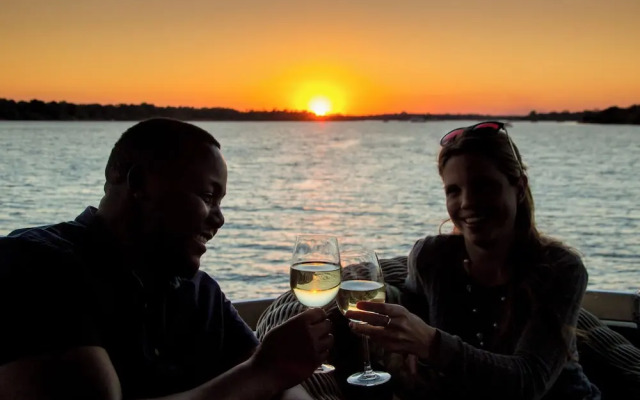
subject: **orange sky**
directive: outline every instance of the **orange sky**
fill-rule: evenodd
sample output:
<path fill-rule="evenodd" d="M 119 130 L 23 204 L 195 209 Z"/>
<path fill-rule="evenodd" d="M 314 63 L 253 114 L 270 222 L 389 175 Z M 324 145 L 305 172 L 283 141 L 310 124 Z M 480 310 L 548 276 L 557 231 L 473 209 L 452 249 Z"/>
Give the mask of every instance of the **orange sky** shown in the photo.
<path fill-rule="evenodd" d="M 323 1 L 245 0 L 147 0 L 3 0 L 0 15 L 0 97 L 18 100 L 40 99 L 81 103 L 151 103 L 161 106 L 230 107 L 238 109 L 306 109 L 313 96 L 325 96 L 333 104 L 330 113 L 362 114 L 393 112 L 466 113 L 526 113 L 534 108 L 539 111 L 596 109 L 616 105 L 623 107 L 640 103 L 640 0 L 440 0 L 327 0 Z"/>

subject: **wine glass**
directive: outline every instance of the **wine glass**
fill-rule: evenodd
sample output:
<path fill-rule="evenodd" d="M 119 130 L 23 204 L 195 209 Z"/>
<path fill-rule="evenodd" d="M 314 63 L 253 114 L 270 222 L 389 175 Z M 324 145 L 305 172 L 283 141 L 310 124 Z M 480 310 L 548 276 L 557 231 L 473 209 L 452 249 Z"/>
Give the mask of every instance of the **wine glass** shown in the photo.
<path fill-rule="evenodd" d="M 333 301 L 338 293 L 340 282 L 340 255 L 337 237 L 327 235 L 301 234 L 296 237 L 291 264 L 290 275 L 290 286 L 298 301 L 309 308 L 316 308 L 325 306 Z M 336 367 L 325 363 L 316 368 L 316 373 L 324 373 L 333 371 Z"/>
<path fill-rule="evenodd" d="M 338 308 L 344 314 L 349 310 L 361 311 L 355 305 L 360 301 L 385 302 L 385 285 L 383 276 L 376 253 L 372 250 L 361 247 L 355 247 L 341 252 L 342 279 L 337 297 Z M 390 374 L 386 372 L 374 371 L 371 366 L 368 336 L 362 335 L 364 366 L 363 372 L 356 373 L 348 377 L 347 382 L 353 385 L 362 386 L 373 386 L 385 383 L 390 380 Z M 356 323 L 366 324 L 366 322 L 351 319 Z"/>

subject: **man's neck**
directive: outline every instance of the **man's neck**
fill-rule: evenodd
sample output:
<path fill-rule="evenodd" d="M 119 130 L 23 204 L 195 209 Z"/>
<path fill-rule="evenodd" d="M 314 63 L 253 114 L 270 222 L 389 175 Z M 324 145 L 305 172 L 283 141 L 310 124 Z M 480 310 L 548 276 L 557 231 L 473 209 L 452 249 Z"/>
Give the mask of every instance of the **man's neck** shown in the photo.
<path fill-rule="evenodd" d="M 135 244 L 139 229 L 136 223 L 137 219 L 130 203 L 125 200 L 125 196 L 121 195 L 111 195 L 107 194 L 102 199 L 97 210 L 96 216 L 101 219 L 105 227 L 122 247 L 127 247 Z"/>
<path fill-rule="evenodd" d="M 179 284 L 179 280 L 174 274 L 170 273 L 171 257 L 163 253 L 162 245 L 158 245 L 158 240 L 151 238 L 142 232 L 137 211 L 122 193 L 117 193 L 113 196 L 105 195 L 100 203 L 96 215 L 102 222 L 107 231 L 111 234 L 122 253 L 124 263 L 133 270 L 137 272 L 137 276 L 149 287 L 162 288 Z"/>

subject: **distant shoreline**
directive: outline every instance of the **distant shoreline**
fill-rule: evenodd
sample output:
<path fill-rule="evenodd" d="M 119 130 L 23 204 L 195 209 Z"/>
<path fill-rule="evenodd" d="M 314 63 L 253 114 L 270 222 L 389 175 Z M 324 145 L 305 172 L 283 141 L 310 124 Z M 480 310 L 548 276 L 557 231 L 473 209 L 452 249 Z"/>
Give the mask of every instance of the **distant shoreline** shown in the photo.
<path fill-rule="evenodd" d="M 571 121 L 585 123 L 616 124 L 640 124 L 640 105 L 635 105 L 628 108 L 611 107 L 601 111 L 561 112 L 539 113 L 532 111 L 527 115 L 444 114 L 420 114 L 401 112 L 402 113 L 352 116 L 337 114 L 319 116 L 307 111 L 278 110 L 264 111 L 255 110 L 241 111 L 229 108 L 159 107 L 147 103 L 137 104 L 102 105 L 98 104 L 77 104 L 65 102 L 46 102 L 38 100 L 20 101 L 0 99 L 0 120 L 55 121 L 136 121 L 154 117 L 166 117 L 194 121 L 354 121 L 369 120 L 423 122 L 442 120 L 494 120 L 551 121 L 562 122 Z"/>

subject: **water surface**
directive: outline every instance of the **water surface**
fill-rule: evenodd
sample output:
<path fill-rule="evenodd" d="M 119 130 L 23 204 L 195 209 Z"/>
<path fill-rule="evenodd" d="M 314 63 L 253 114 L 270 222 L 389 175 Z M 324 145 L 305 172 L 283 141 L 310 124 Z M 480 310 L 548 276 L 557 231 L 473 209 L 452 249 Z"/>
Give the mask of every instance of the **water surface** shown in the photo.
<path fill-rule="evenodd" d="M 360 242 L 378 250 L 381 257 L 406 256 L 416 239 L 436 233 L 441 222 L 447 218 L 442 185 L 435 166 L 442 133 L 470 122 L 448 121 L 422 123 L 363 121 L 359 122 L 200 122 L 196 124 L 211 132 L 220 141 L 229 166 L 228 194 L 223 203 L 226 223 L 203 256 L 202 267 L 218 280 L 230 299 L 241 299 L 274 296 L 288 289 L 288 262 L 296 232 L 328 233 L 341 236 L 345 242 Z M 509 132 L 522 151 L 536 203 L 539 229 L 579 249 L 590 275 L 590 289 L 637 290 L 640 286 L 640 173 L 640 126 L 585 125 L 570 123 L 516 122 Z M 131 122 L 0 122 L 0 236 L 20 227 L 46 224 L 74 218 L 88 205 L 97 205 L 101 197 L 106 160 L 115 141 Z"/>

